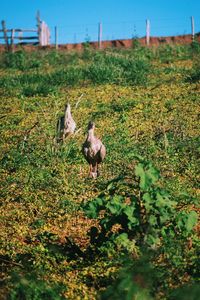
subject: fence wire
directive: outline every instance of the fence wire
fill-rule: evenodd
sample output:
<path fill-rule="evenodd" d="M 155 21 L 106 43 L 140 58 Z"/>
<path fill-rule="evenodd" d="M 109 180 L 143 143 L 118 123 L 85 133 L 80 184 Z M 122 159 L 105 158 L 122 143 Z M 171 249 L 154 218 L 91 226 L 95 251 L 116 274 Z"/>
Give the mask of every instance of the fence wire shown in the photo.
<path fill-rule="evenodd" d="M 126 21 L 114 22 L 102 22 L 102 41 L 109 40 L 127 39 L 144 37 L 146 34 L 146 20 L 145 19 L 141 20 Z M 58 39 L 58 44 L 89 42 L 98 41 L 99 27 L 99 23 L 72 24 L 67 26 L 57 25 Z M 150 20 L 150 36 L 170 36 L 190 34 L 192 33 L 191 24 L 191 17 L 184 18 L 176 19 L 171 18 L 161 19 L 154 19 Z M 55 26 L 50 27 L 51 31 L 51 43 L 54 44 L 55 42 Z M 195 23 L 195 33 L 198 33 L 200 30 L 200 20 L 196 18 Z"/>

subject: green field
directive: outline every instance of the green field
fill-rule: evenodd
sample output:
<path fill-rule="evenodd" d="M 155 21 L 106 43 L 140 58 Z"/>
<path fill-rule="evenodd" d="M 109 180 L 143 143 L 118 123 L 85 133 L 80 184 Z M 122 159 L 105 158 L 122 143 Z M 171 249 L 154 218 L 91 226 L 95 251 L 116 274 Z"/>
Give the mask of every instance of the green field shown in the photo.
<path fill-rule="evenodd" d="M 1 275 L 0 279 L 1 291 L 0 299 L 25 300 L 90 299 L 128 300 L 169 299 L 197 300 L 200 293 L 199 285 L 200 273 L 198 259 L 200 251 L 198 213 L 200 144 L 199 139 L 200 46 L 196 41 L 187 46 L 161 46 L 157 48 L 144 48 L 134 41 L 132 50 L 112 49 L 94 51 L 86 44 L 83 52 L 40 51 L 30 53 L 20 50 L 14 53 L 0 53 L 0 124 L 1 128 L 0 179 L 1 184 L 0 229 L 1 248 L 0 253 Z M 106 158 L 101 167 L 101 175 L 95 180 L 88 177 L 88 165 L 80 151 L 87 134 L 87 124 L 91 119 L 96 125 L 95 133 L 105 144 L 107 152 Z M 67 138 L 63 144 L 55 141 L 57 122 L 67 102 L 71 104 L 73 117 L 77 125 L 77 134 Z"/>

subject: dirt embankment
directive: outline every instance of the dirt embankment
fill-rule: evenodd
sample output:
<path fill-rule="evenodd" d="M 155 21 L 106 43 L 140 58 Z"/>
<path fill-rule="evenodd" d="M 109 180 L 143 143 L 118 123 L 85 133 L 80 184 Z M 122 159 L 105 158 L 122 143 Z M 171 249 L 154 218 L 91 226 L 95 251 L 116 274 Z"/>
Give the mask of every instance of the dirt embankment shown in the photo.
<path fill-rule="evenodd" d="M 179 35 L 179 36 L 157 37 L 150 37 L 149 47 L 154 46 L 156 46 L 168 44 L 174 44 L 178 45 L 183 44 L 190 44 L 192 41 L 192 35 Z M 134 40 L 132 39 L 123 39 L 119 40 L 114 40 L 102 41 L 101 45 L 101 49 L 112 48 L 129 48 L 134 47 Z M 74 44 L 62 44 L 58 45 L 58 49 L 63 50 L 69 50 L 69 51 L 73 50 L 80 51 L 84 49 L 86 44 L 87 43 L 78 43 Z M 51 49 L 55 48 L 55 45 L 45 46 L 42 47 L 37 45 L 31 45 L 25 44 L 27 45 L 15 45 L 15 49 L 23 48 L 24 50 L 29 51 L 33 51 L 39 49 Z M 143 38 L 138 38 L 137 41 L 143 46 L 147 46 L 146 39 L 145 37 L 141 37 Z M 91 48 L 96 49 L 100 48 L 98 42 L 90 42 L 89 44 Z M 4 45 L 0 45 L 0 52 L 1 52 L 5 50 L 5 46 Z M 197 35 L 196 36 L 196 41 L 197 39 L 200 43 L 200 34 L 199 34 Z"/>

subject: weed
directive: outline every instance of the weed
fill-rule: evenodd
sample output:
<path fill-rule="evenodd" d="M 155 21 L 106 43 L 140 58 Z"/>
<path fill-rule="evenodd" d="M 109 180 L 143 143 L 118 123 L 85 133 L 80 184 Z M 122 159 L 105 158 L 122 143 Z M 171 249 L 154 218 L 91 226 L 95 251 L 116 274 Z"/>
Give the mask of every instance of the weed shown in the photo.
<path fill-rule="evenodd" d="M 10 293 L 8 297 L 9 300 L 14 300 L 21 299 L 32 300 L 32 299 L 36 300 L 40 300 L 44 299 L 49 300 L 60 300 L 64 299 L 64 297 L 59 295 L 61 293 L 62 289 L 61 287 L 54 285 L 56 284 L 51 285 L 46 283 L 44 280 L 39 279 L 34 275 L 36 274 L 28 274 L 24 276 L 13 273 L 12 278 L 12 282 L 14 285 L 14 287 Z"/>
<path fill-rule="evenodd" d="M 89 48 L 80 53 L 56 51 L 46 51 L 13 53 L 6 68 L 4 54 L 0 55 L 1 70 L 0 75 L 1 113 L 0 117 L 1 135 L 0 167 L 1 195 L 3 200 L 0 205 L 1 221 L 1 241 L 0 260 L 2 269 L 1 286 L 6 298 L 19 299 L 49 299 L 63 297 L 70 299 L 98 299 L 100 291 L 105 291 L 104 299 L 137 298 L 174 299 L 173 291 L 187 283 L 192 288 L 193 283 L 199 280 L 198 258 L 199 250 L 197 215 L 198 211 L 197 202 L 199 176 L 198 163 L 199 156 L 198 97 L 198 50 L 192 51 L 191 46 L 170 46 L 154 49 L 138 46 L 130 49 L 110 49 L 95 51 Z M 107 154 L 102 168 L 100 177 L 95 180 L 87 179 L 87 166 L 80 150 L 85 137 L 84 131 L 89 120 L 94 118 L 97 128 L 97 133 L 106 146 Z M 66 101 L 71 103 L 74 118 L 79 129 L 75 136 L 70 137 L 61 145 L 54 144 L 56 121 L 63 111 Z M 143 158 L 136 159 L 133 153 L 139 153 Z"/>

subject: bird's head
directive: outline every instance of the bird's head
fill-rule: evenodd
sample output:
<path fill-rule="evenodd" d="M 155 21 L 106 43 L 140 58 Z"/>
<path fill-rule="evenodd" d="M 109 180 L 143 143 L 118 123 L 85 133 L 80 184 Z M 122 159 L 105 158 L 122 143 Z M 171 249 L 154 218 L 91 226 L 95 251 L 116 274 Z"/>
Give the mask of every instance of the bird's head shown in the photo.
<path fill-rule="evenodd" d="M 95 123 L 91 121 L 88 123 L 88 130 L 96 128 L 95 127 Z"/>
<path fill-rule="evenodd" d="M 68 102 L 65 106 L 65 110 L 69 112 L 70 112 L 70 104 Z"/>

